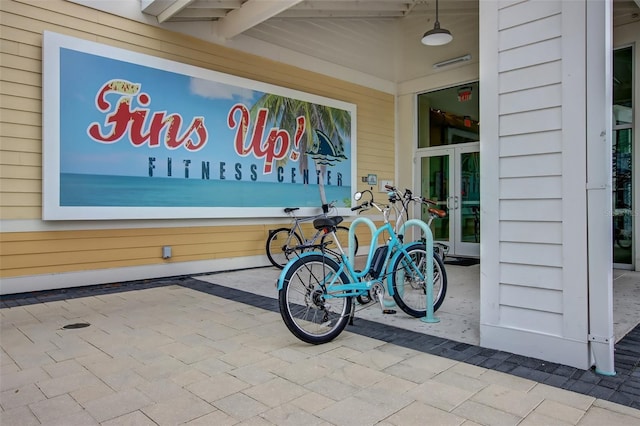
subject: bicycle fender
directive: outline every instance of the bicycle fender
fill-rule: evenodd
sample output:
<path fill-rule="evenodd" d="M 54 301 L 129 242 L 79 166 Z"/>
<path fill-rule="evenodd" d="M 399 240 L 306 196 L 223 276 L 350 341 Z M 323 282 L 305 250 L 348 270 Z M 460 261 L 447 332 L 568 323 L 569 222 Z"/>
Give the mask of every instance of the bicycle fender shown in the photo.
<path fill-rule="evenodd" d="M 276 286 L 277 290 L 281 290 L 283 288 L 284 282 L 285 277 L 289 269 L 294 262 L 299 259 L 313 255 L 323 254 L 322 252 L 314 251 L 308 251 L 310 252 L 305 252 L 296 257 L 288 262 L 282 270 L 277 281 Z"/>

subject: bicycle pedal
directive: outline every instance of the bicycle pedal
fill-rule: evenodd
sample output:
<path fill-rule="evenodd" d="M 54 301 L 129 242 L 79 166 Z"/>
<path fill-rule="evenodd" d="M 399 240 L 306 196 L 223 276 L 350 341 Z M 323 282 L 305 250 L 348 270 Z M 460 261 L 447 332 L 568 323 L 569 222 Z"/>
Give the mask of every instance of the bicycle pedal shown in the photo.
<path fill-rule="evenodd" d="M 390 309 L 385 309 L 381 312 L 384 314 L 396 314 L 397 312 L 396 310 Z"/>

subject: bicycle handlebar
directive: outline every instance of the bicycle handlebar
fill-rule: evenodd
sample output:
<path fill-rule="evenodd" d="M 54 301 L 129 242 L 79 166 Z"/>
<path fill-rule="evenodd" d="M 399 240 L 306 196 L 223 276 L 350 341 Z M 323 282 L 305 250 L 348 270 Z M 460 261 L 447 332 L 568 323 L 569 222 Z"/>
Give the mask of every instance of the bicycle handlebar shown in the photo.
<path fill-rule="evenodd" d="M 369 202 L 365 202 L 362 204 L 351 208 L 351 211 L 355 211 L 360 210 L 364 208 L 368 208 Z"/>
<path fill-rule="evenodd" d="M 367 210 L 373 207 L 380 211 L 384 213 L 389 207 L 387 206 L 382 206 L 372 200 L 371 201 L 367 201 L 363 203 L 362 204 L 351 208 L 352 211 L 361 210 Z"/>
<path fill-rule="evenodd" d="M 434 215 L 441 218 L 447 215 L 444 210 L 437 209 L 437 202 L 421 196 L 414 196 L 410 189 L 405 189 L 404 195 L 395 187 L 391 185 L 385 185 L 385 189 L 389 190 L 389 201 L 393 203 L 396 201 L 401 200 L 403 207 L 402 211 L 408 215 L 409 210 L 408 205 L 411 202 L 417 202 L 428 206 L 430 215 Z"/>
<path fill-rule="evenodd" d="M 363 210 L 367 210 L 371 208 L 375 208 L 381 212 L 386 216 L 390 206 L 382 206 L 374 201 L 372 191 L 367 190 L 357 194 L 361 195 L 365 193 L 369 194 L 370 200 L 364 201 L 359 205 L 352 207 L 351 211 Z"/>
<path fill-rule="evenodd" d="M 364 193 L 368 193 L 370 198 L 369 200 L 363 202 L 359 205 L 352 207 L 350 211 L 358 211 L 359 214 L 368 209 L 375 208 L 383 214 L 385 223 L 388 223 L 393 210 L 396 215 L 395 229 L 397 230 L 403 222 L 409 219 L 409 214 L 410 210 L 409 205 L 412 201 L 427 205 L 429 214 L 431 218 L 428 223 L 429 225 L 435 217 L 443 218 L 448 214 L 444 211 L 437 208 L 438 204 L 434 201 L 418 195 L 414 195 L 411 190 L 407 189 L 402 194 L 395 186 L 389 185 L 384 185 L 384 188 L 389 192 L 387 193 L 389 204 L 383 205 L 376 203 L 373 198 L 373 194 L 369 189 L 356 194 L 356 199 L 360 200 Z M 397 200 L 401 203 L 402 208 L 396 205 Z"/>
<path fill-rule="evenodd" d="M 405 188 L 405 193 L 401 194 L 399 190 L 395 187 L 390 185 L 385 185 L 385 189 L 394 192 L 397 197 L 401 199 L 404 199 L 408 201 L 414 201 L 432 205 L 438 205 L 435 201 L 419 196 L 414 196 L 411 190 Z"/>

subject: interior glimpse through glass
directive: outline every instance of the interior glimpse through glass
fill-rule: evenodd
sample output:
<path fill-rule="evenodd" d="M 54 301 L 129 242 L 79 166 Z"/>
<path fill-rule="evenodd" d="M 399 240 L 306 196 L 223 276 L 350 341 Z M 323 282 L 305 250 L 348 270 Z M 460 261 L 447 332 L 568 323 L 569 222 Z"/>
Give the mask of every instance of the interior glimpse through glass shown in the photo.
<path fill-rule="evenodd" d="M 467 84 L 418 95 L 418 148 L 423 148 L 457 144 L 479 141 L 479 90 L 478 81 Z"/>
<path fill-rule="evenodd" d="M 631 46 L 614 51 L 613 82 L 613 104 L 612 175 L 613 204 L 612 209 L 613 243 L 613 262 L 619 264 L 632 264 L 633 258 L 633 215 L 634 209 L 632 196 L 633 190 L 633 50 Z"/>

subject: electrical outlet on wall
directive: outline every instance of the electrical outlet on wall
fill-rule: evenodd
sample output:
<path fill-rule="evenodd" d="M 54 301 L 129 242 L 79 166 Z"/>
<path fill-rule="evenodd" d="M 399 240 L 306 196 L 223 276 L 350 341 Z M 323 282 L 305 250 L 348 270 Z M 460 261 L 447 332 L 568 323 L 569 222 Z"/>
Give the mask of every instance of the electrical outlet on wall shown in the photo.
<path fill-rule="evenodd" d="M 389 180 L 381 180 L 379 183 L 379 192 L 387 193 L 388 191 L 385 187 L 386 185 L 391 186 L 393 186 L 393 181 Z"/>

